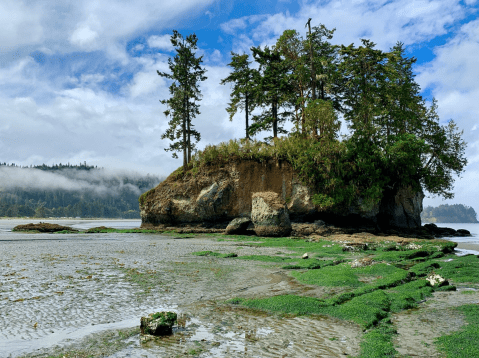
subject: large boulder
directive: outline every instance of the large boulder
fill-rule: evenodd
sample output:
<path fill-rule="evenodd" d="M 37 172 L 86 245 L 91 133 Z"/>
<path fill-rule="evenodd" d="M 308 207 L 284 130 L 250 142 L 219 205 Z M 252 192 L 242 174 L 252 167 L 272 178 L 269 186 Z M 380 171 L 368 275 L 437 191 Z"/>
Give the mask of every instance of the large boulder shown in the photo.
<path fill-rule="evenodd" d="M 292 228 L 285 202 L 280 197 L 276 192 L 257 192 L 252 195 L 252 206 L 251 219 L 254 225 L 254 230 L 258 236 L 270 236 L 274 237 L 287 236 L 291 233 Z"/>

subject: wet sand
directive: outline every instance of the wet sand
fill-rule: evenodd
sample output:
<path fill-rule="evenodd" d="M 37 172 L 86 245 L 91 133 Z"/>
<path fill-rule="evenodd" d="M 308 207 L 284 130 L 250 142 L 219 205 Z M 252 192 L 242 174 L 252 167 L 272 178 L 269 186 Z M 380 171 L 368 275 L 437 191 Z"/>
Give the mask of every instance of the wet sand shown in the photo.
<path fill-rule="evenodd" d="M 457 247 L 459 249 L 467 250 L 471 250 L 479 252 L 479 244 L 464 243 L 460 242 Z"/>
<path fill-rule="evenodd" d="M 278 248 L 259 248 L 227 241 L 217 241 L 211 238 L 176 238 L 153 234 L 74 234 L 16 234 L 2 235 L 0 242 L 0 276 L 2 280 L 0 288 L 0 357 L 44 357 L 55 353 L 99 345 L 97 337 L 114 330 L 138 327 L 141 316 L 161 310 L 174 310 L 183 317 L 183 326 L 179 327 L 173 341 L 141 344 L 137 335 L 125 341 L 120 351 L 99 350 L 97 355 L 104 354 L 113 357 L 169 357 L 199 350 L 212 357 L 244 355 L 247 351 L 251 356 L 276 357 L 280 353 L 289 357 L 338 357 L 358 351 L 361 329 L 355 325 L 334 319 L 305 317 L 287 318 L 270 315 L 259 315 L 241 310 L 222 311 L 214 303 L 238 296 L 251 297 L 300 292 L 303 288 L 293 283 L 282 269 L 260 262 L 220 259 L 190 255 L 196 251 L 209 250 L 223 252 L 235 252 L 241 255 L 256 254 L 271 255 L 278 252 Z"/>
<path fill-rule="evenodd" d="M 241 255 L 260 254 L 271 255 L 288 251 L 281 248 L 253 247 L 244 242 L 218 241 L 213 237 L 204 238 L 174 237 L 157 234 L 77 234 L 65 235 L 12 233 L 0 236 L 0 357 L 48 357 L 88 349 L 91 355 L 117 358 L 195 356 L 208 357 L 340 357 L 357 355 L 363 331 L 358 325 L 326 317 L 289 317 L 229 307 L 220 303 L 232 297 L 262 297 L 281 294 L 320 294 L 321 288 L 298 284 L 286 271 L 266 262 L 221 259 L 191 255 L 192 252 L 208 250 Z M 423 357 L 440 357 L 433 345 L 435 337 L 459 328 L 465 320 L 449 309 L 456 304 L 479 303 L 479 294 L 474 287 L 463 287 L 457 292 L 437 293 L 421 305 L 421 310 L 403 312 L 393 317 L 398 327 L 400 352 Z M 140 317 L 159 310 L 172 310 L 178 312 L 180 319 L 174 335 L 157 341 L 140 343 L 138 332 Z M 460 295 L 464 289 L 474 289 L 474 294 Z"/>

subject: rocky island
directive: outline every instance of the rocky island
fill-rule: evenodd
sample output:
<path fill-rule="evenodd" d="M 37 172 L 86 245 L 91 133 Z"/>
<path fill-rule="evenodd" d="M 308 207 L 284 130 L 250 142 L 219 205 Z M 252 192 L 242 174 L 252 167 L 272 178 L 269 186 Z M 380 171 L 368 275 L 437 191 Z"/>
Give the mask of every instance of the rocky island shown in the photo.
<path fill-rule="evenodd" d="M 251 217 L 253 194 L 261 192 L 275 192 L 284 201 L 291 220 L 297 222 L 313 222 L 317 220 L 329 221 L 341 226 L 353 226 L 361 223 L 362 226 L 377 224 L 386 228 L 418 228 L 421 224 L 420 214 L 422 210 L 423 193 L 419 191 L 415 192 L 409 188 L 402 188 L 392 197 L 387 198 L 373 207 L 365 207 L 358 201 L 339 212 L 323 210 L 312 203 L 313 190 L 302 183 L 289 163 L 271 160 L 261 163 L 251 160 L 237 160 L 224 165 L 213 165 L 203 168 L 194 175 L 179 175 L 175 172 L 159 185 L 142 196 L 140 204 L 142 227 L 155 226 L 160 224 L 172 226 L 187 224 L 200 224 L 205 227 L 224 224 L 238 217 Z M 381 223 L 381 217 L 386 220 Z"/>
<path fill-rule="evenodd" d="M 221 232 L 226 229 L 226 233 L 255 234 L 259 236 L 303 236 L 314 233 L 323 234 L 327 231 L 331 232 L 359 232 L 366 231 L 375 233 L 388 232 L 425 236 L 457 236 L 469 234 L 465 232 L 449 232 L 432 225 L 421 227 L 421 217 L 423 193 L 408 187 L 399 188 L 394 194 L 386 195 L 374 205 L 366 205 L 360 196 L 349 204 L 330 209 L 326 209 L 313 203 L 314 189 L 304 183 L 289 162 L 270 159 L 264 162 L 236 159 L 225 163 L 204 165 L 185 174 L 180 170 L 174 172 L 155 188 L 143 194 L 140 198 L 140 209 L 143 228 L 156 228 L 181 227 L 198 232 Z M 275 230 L 268 230 L 254 218 L 259 216 L 270 216 L 269 226 L 275 226 Z M 241 231 L 228 225 L 234 220 L 233 225 L 239 220 L 243 223 Z M 261 198 L 262 204 L 254 205 Z"/>

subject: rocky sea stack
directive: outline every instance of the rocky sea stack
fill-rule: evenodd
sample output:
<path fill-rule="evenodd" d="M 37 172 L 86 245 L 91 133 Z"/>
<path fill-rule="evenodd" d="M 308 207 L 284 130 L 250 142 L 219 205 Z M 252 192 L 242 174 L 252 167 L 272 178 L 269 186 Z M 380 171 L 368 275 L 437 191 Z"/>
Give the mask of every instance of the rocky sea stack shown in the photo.
<path fill-rule="evenodd" d="M 180 169 L 174 172 L 155 188 L 143 194 L 140 198 L 140 209 L 142 220 L 142 227 L 198 225 L 205 227 L 226 228 L 228 223 L 237 218 L 252 218 L 253 198 L 257 197 L 257 193 L 271 192 L 277 194 L 277 199 L 285 203 L 283 217 L 287 214 L 292 222 L 301 223 L 321 220 L 339 226 L 349 227 L 367 225 L 384 228 L 415 229 L 421 226 L 420 214 L 422 210 L 423 193 L 407 188 L 402 188 L 394 192 L 386 192 L 380 204 L 372 206 L 364 205 L 359 199 L 348 206 L 326 210 L 312 203 L 313 190 L 301 182 L 298 175 L 287 161 L 270 160 L 262 162 L 241 159 L 215 165 L 211 164 L 190 170 L 185 175 Z M 285 234 L 288 229 L 282 229 L 281 234 Z"/>

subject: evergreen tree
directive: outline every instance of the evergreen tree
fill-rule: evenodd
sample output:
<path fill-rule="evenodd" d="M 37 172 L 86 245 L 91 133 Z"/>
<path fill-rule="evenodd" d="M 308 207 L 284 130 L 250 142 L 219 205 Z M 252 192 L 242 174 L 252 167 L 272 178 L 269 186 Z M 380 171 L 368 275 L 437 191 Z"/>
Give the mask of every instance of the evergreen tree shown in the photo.
<path fill-rule="evenodd" d="M 168 139 L 174 142 L 164 151 L 172 151 L 174 152 L 183 151 L 183 168 L 186 172 L 187 165 L 191 159 L 191 152 L 195 149 L 195 145 L 191 140 L 191 136 L 198 142 L 200 139 L 200 134 L 194 128 L 192 121 L 199 113 L 199 105 L 197 102 L 201 100 L 201 93 L 198 87 L 200 81 L 204 81 L 207 77 L 203 74 L 207 71 L 201 67 L 202 60 L 202 56 L 198 57 L 194 56 L 197 49 L 197 38 L 194 33 L 184 38 L 178 31 L 174 30 L 170 40 L 172 44 L 176 49 L 177 54 L 173 59 L 169 58 L 168 62 L 171 73 L 166 73 L 157 71 L 158 75 L 169 79 L 173 81 L 169 88 L 171 97 L 166 100 L 160 100 L 160 102 L 167 105 L 168 109 L 164 112 L 166 116 L 171 116 L 169 123 L 169 127 L 161 137 L 163 139 Z M 177 154 L 173 153 L 173 158 L 178 158 Z"/>
<path fill-rule="evenodd" d="M 230 96 L 231 100 L 227 109 L 231 121 L 239 109 L 245 111 L 245 125 L 246 139 L 249 139 L 249 114 L 255 109 L 255 100 L 254 96 L 255 90 L 255 85 L 258 79 L 258 72 L 248 66 L 252 63 L 248 59 L 249 55 L 246 54 L 240 55 L 231 51 L 232 56 L 231 61 L 228 65 L 233 69 L 233 72 L 227 77 L 221 81 L 221 84 L 234 83 L 232 92 Z"/>
<path fill-rule="evenodd" d="M 388 53 L 375 49 L 375 44 L 367 40 L 362 40 L 363 45 L 356 49 L 352 45 L 341 48 L 342 64 L 341 62 L 343 112 L 352 133 L 347 143 L 351 160 L 357 163 L 358 172 L 362 172 L 365 180 L 369 180 L 372 186 L 376 186 L 377 197 L 394 195 L 400 187 L 410 186 L 416 190 L 425 189 L 431 193 L 443 195 L 446 199 L 452 197 L 453 173 L 458 174 L 462 172 L 467 162 L 464 154 L 465 144 L 454 122 L 450 121 L 446 126 L 440 126 L 435 99 L 429 109 L 419 93 L 420 89 L 414 79 L 412 68 L 415 59 L 405 58 L 402 44 L 398 44 Z"/>
<path fill-rule="evenodd" d="M 296 131 L 305 134 L 305 112 L 306 102 L 311 93 L 310 80 L 310 69 L 307 63 L 308 59 L 304 41 L 296 30 L 285 30 L 276 42 L 275 47 L 283 57 L 288 70 L 291 74 L 289 78 L 292 89 L 290 100 L 295 111 L 294 118 L 296 127 Z"/>
<path fill-rule="evenodd" d="M 263 50 L 259 47 L 251 47 L 255 61 L 260 65 L 260 76 L 257 87 L 256 96 L 259 106 L 263 107 L 263 112 L 259 115 L 253 117 L 254 123 L 250 128 L 250 133 L 254 134 L 259 131 L 273 129 L 273 138 L 277 138 L 278 133 L 287 133 L 284 129 L 278 125 L 285 121 L 291 113 L 286 110 L 289 104 L 288 100 L 292 90 L 287 64 L 282 58 L 278 50 L 271 50 L 267 45 Z M 280 112 L 282 106 L 285 110 Z"/>
<path fill-rule="evenodd" d="M 333 107 L 332 102 L 320 99 L 315 100 L 310 102 L 309 103 L 305 110 L 305 127 L 309 132 L 317 134 L 318 129 L 319 131 L 318 138 L 322 139 L 325 143 L 337 139 L 340 127 L 340 123 L 337 115 Z"/>
<path fill-rule="evenodd" d="M 292 103 L 295 109 L 295 115 L 296 127 L 299 132 L 299 124 L 301 123 L 301 132 L 305 136 L 305 109 L 309 102 L 313 102 L 319 99 L 323 101 L 332 101 L 334 109 L 339 109 L 338 102 L 333 95 L 333 83 L 335 78 L 337 63 L 337 46 L 333 46 L 329 41 L 332 37 L 335 29 L 329 30 L 323 25 L 313 27 L 311 32 L 310 19 L 307 24 L 309 28 L 308 35 L 306 40 L 301 37 L 297 31 L 293 30 L 285 30 L 276 43 L 275 48 L 279 50 L 285 61 L 290 72 L 290 82 L 292 85 Z M 315 138 L 318 138 L 318 128 L 314 126 L 310 126 L 308 134 Z M 309 121 L 310 125 L 314 123 Z"/>

